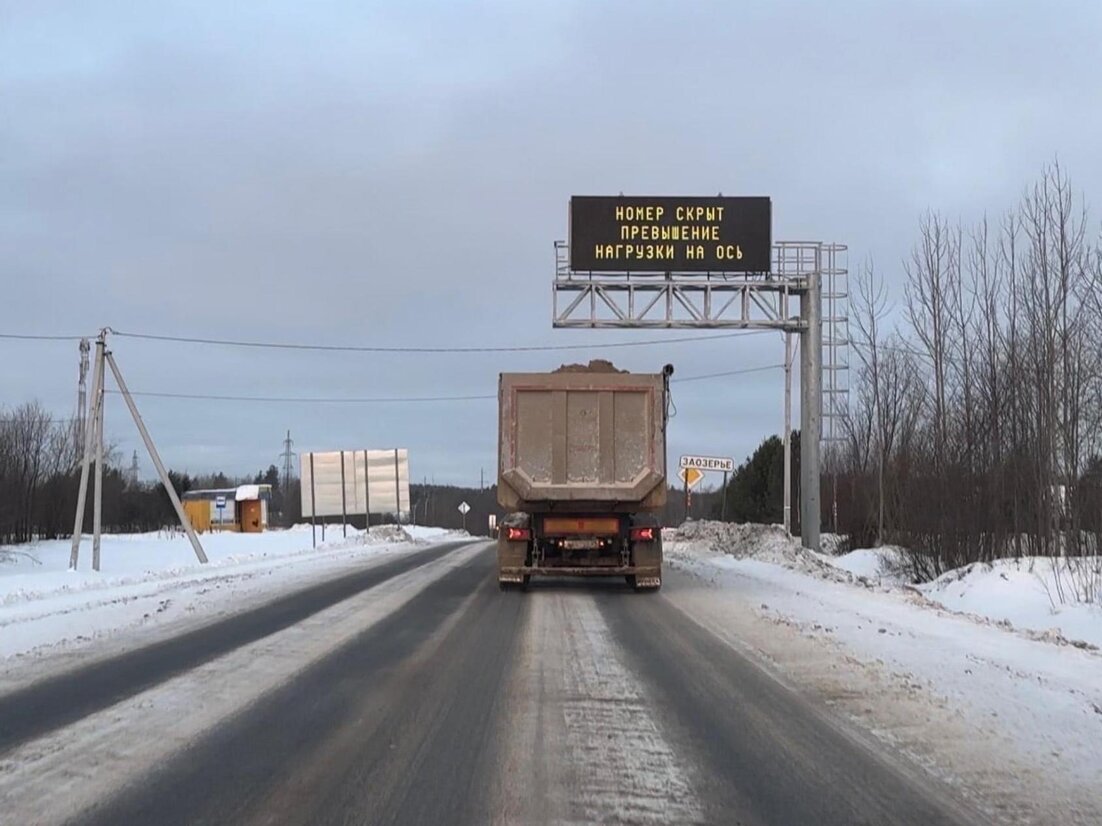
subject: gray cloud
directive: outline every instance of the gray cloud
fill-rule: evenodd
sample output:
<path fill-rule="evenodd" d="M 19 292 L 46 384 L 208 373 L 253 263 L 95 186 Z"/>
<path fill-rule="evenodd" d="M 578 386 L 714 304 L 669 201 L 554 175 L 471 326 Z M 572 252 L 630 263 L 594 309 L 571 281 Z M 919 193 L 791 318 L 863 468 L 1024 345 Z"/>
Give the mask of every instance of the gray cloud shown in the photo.
<path fill-rule="evenodd" d="M 550 330 L 551 242 L 565 234 L 567 199 L 580 193 L 768 194 L 774 198 L 775 236 L 848 242 L 853 266 L 871 256 L 899 296 L 900 262 L 913 240 L 917 215 L 931 206 L 968 220 L 1003 210 L 1056 152 L 1086 192 L 1100 191 L 1098 53 L 1102 11 L 1097 4 L 985 3 L 440 3 L 261 4 L 242 11 L 227 4 L 10 4 L 0 7 L 0 241 L 6 332 L 84 332 L 108 324 L 122 330 L 337 343 L 493 345 L 621 341 L 631 334 Z M 415 475 L 470 483 L 496 463 L 493 402 L 355 407 L 141 400 L 169 464 L 194 470 L 244 471 L 273 462 L 287 427 L 303 447 L 409 445 Z M 552 368 L 558 354 L 394 356 L 237 351 L 117 339 L 115 351 L 134 389 L 230 394 L 354 396 L 494 393 L 499 370 Z M 680 385 L 670 451 L 706 450 L 742 456 L 781 422 L 780 372 Z M 3 404 L 36 397 L 61 416 L 70 412 L 75 391 L 76 346 L 1 342 Z M 683 376 L 781 362 L 779 335 L 744 340 L 617 351 L 618 364 L 650 370 L 672 360 Z M 112 400 L 109 429 L 126 451 L 137 443 L 120 404 Z"/>

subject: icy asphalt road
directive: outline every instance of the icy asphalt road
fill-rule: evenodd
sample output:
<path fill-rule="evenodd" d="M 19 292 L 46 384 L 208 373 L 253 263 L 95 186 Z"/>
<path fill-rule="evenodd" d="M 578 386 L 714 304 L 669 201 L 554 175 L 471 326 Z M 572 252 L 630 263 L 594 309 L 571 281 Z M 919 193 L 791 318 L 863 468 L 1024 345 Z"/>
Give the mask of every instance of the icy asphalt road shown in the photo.
<path fill-rule="evenodd" d="M 390 570 L 326 609 L 295 594 L 280 601 L 286 616 L 301 615 L 293 625 L 274 624 L 265 638 L 228 627 L 239 647 L 229 652 L 219 636 L 207 640 L 208 658 L 167 644 L 156 659 L 154 686 L 147 669 L 129 668 L 100 696 L 104 676 L 69 675 L 69 695 L 53 687 L 44 702 L 21 711 L 57 722 L 46 726 L 25 722 L 0 756 L 0 821 L 15 823 L 161 824 L 558 823 L 926 824 L 983 822 L 925 774 L 852 731 L 684 615 L 666 595 L 635 594 L 618 582 L 545 581 L 525 593 L 500 593 L 493 576 L 493 546 L 483 544 L 415 555 L 415 567 Z M 70 721 L 74 699 L 91 693 L 112 703 L 83 701 L 80 720 Z M 10 718 L 9 697 L 0 697 L 0 719 Z"/>

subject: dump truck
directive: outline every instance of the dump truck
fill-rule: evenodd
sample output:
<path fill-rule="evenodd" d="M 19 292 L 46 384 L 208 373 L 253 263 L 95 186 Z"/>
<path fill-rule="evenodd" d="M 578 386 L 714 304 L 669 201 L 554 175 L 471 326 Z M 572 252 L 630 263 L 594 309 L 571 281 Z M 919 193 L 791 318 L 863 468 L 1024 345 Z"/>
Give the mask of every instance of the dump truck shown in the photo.
<path fill-rule="evenodd" d="M 567 365 L 549 373 L 501 373 L 499 383 L 499 447 L 498 502 L 507 514 L 498 525 L 498 576 L 501 589 L 526 588 L 532 576 L 621 576 L 636 590 L 658 590 L 662 580 L 662 530 L 657 514 L 667 501 L 666 446 L 670 364 L 657 374 L 622 372 L 606 361 L 593 361 L 586 365 Z"/>

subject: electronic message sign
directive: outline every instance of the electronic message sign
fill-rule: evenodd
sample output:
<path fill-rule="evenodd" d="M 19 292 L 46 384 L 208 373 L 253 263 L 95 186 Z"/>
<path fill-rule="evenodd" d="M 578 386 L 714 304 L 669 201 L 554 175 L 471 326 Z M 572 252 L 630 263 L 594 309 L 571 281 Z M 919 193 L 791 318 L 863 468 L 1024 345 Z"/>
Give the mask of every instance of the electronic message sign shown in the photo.
<path fill-rule="evenodd" d="M 767 197 L 673 197 L 573 196 L 570 202 L 570 264 L 573 271 L 659 272 L 769 272 L 771 265 L 771 200 Z"/>

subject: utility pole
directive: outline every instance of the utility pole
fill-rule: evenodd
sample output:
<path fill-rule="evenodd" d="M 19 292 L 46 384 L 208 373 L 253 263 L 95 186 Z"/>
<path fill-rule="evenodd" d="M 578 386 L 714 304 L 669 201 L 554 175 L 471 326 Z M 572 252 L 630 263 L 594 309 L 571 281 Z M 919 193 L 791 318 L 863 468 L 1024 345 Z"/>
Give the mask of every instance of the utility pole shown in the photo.
<path fill-rule="evenodd" d="M 92 566 L 95 571 L 100 571 L 100 560 L 103 472 L 104 448 L 104 422 L 105 382 L 106 332 L 103 331 L 97 341 L 97 390 L 95 394 L 94 405 L 96 412 L 93 423 L 95 443 L 95 459 L 96 473 L 94 478 L 93 501 L 93 531 Z"/>
<path fill-rule="evenodd" d="M 70 558 L 70 570 L 76 570 L 83 528 L 90 466 L 94 458 L 96 470 L 93 498 L 93 570 L 100 571 L 100 555 L 104 420 L 103 409 L 105 378 L 105 365 L 109 367 L 147 449 L 156 470 L 200 563 L 207 563 L 207 558 L 193 530 L 171 481 L 111 352 L 106 349 L 106 339 L 109 329 L 105 327 L 97 337 L 95 363 L 93 371 L 92 410 L 91 420 L 85 428 L 84 443 Z"/>
<path fill-rule="evenodd" d="M 88 480 L 93 451 L 94 422 L 98 417 L 98 407 L 102 398 L 101 389 L 102 374 L 103 344 L 106 332 L 101 332 L 97 340 L 96 359 L 92 388 L 93 408 L 91 415 L 87 417 L 82 427 L 83 434 L 83 447 L 80 479 L 72 539 L 69 569 L 74 571 L 77 567 L 79 548 L 82 536 L 87 498 Z"/>
<path fill-rule="evenodd" d="M 290 431 L 287 430 L 286 437 L 283 442 L 284 450 L 280 455 L 283 460 L 283 485 L 284 497 L 289 489 L 293 470 L 292 471 L 294 454 L 292 450 L 293 442 L 290 435 Z"/>
<path fill-rule="evenodd" d="M 89 369 L 91 344 L 87 338 L 82 338 L 79 345 L 80 359 L 78 385 L 78 395 L 76 417 L 76 427 L 74 431 L 75 446 L 78 456 L 83 448 L 87 413 L 87 376 Z"/>
<path fill-rule="evenodd" d="M 135 449 L 132 454 L 132 461 L 127 474 L 128 485 L 132 488 L 136 487 L 138 483 L 139 470 L 138 455 Z"/>

